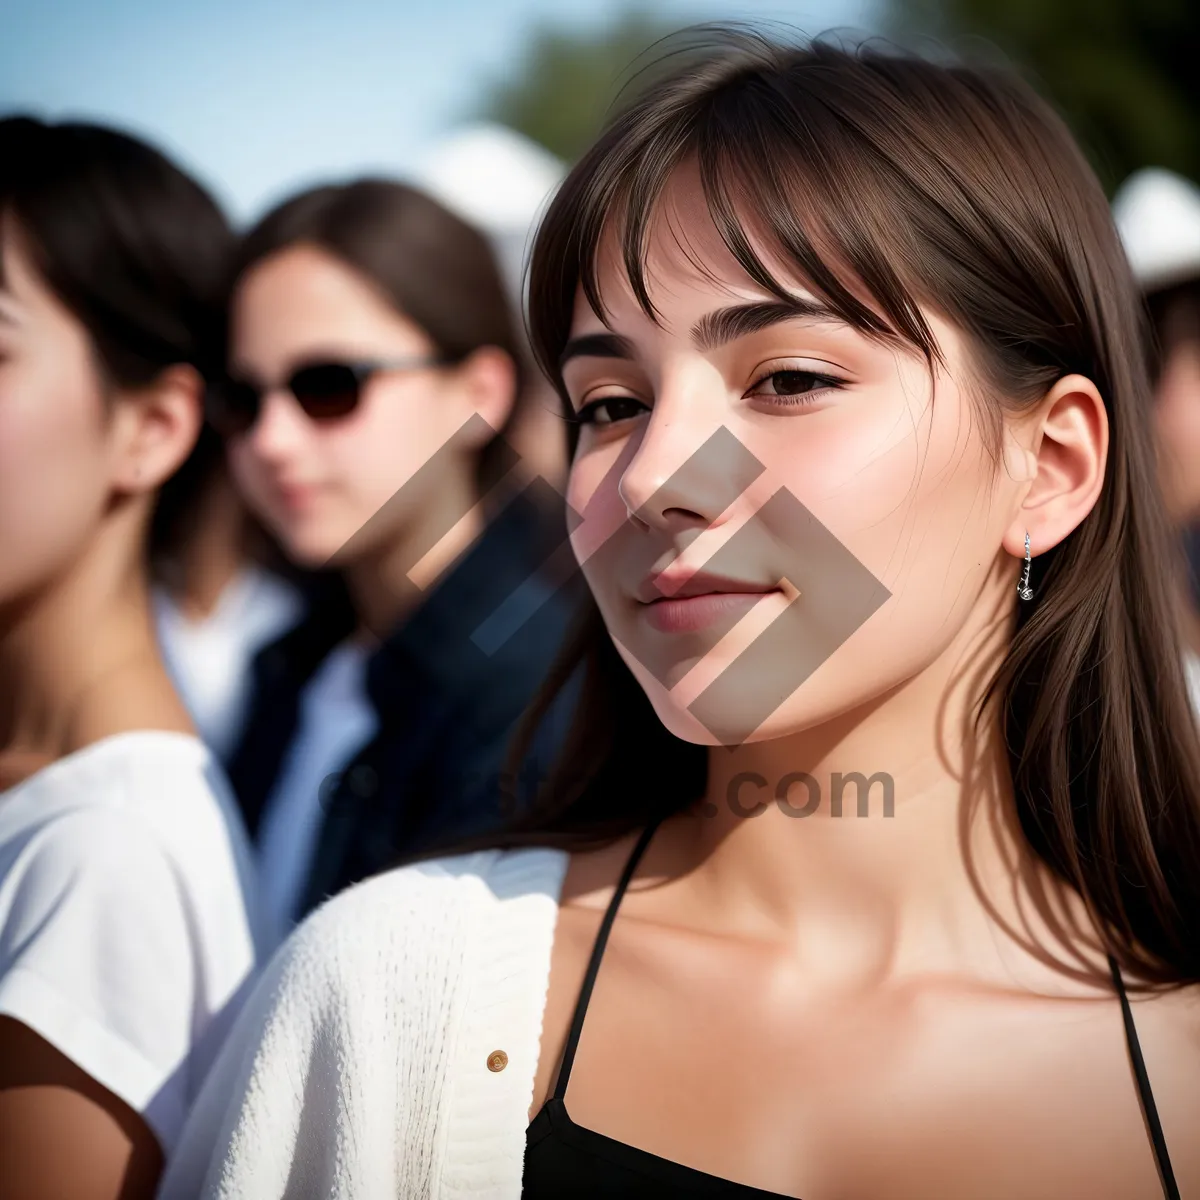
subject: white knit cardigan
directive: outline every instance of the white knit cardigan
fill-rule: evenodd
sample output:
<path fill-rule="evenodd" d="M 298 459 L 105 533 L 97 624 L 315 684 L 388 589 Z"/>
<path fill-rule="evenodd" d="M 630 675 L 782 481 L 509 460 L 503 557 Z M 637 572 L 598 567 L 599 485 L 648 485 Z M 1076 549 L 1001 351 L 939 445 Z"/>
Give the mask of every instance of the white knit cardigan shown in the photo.
<path fill-rule="evenodd" d="M 160 1187 L 159 1200 L 415 1200 L 466 1196 L 518 1200 L 559 898 L 568 856 L 558 849 L 535 848 L 465 854 L 401 868 L 350 888 L 314 912 L 276 953 L 252 994 L 200 1094 Z"/>

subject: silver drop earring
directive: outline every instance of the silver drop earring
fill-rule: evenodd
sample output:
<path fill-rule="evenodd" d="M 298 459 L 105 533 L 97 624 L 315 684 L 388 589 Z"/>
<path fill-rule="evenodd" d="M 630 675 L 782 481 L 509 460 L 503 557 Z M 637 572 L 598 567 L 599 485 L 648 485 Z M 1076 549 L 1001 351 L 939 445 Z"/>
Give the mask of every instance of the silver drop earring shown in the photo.
<path fill-rule="evenodd" d="M 1033 591 L 1029 584 L 1029 580 L 1031 565 L 1030 542 L 1030 536 L 1027 530 L 1025 537 L 1025 555 L 1022 576 L 1017 589 L 1020 600 L 1027 601 L 1033 598 Z"/>

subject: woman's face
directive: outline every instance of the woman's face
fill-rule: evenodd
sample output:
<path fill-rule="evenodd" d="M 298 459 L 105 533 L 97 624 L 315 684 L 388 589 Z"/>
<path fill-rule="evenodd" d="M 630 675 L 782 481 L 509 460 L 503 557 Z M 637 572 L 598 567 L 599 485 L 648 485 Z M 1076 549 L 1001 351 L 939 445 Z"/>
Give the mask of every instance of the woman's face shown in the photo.
<path fill-rule="evenodd" d="M 953 328 L 926 313 L 949 365 L 932 379 L 923 358 L 870 340 L 837 320 L 802 309 L 816 301 L 797 283 L 794 314 L 747 278 L 720 241 L 693 180 L 681 175 L 669 191 L 651 237 L 646 276 L 659 325 L 641 311 L 609 244 L 602 249 L 598 278 L 610 317 L 607 327 L 579 295 L 563 375 L 582 425 L 568 484 L 568 503 L 585 518 L 572 534 L 573 547 L 617 647 L 672 732 L 694 742 L 732 745 L 800 731 L 861 705 L 918 673 L 944 651 L 989 591 L 1011 597 L 1012 561 L 1000 544 L 1020 505 L 1021 476 L 1030 460 L 1003 436 L 1004 463 L 996 463 L 981 430 L 962 348 Z M 688 590 L 710 595 L 671 600 L 660 597 L 690 579 Z M 787 270 L 758 247 L 766 263 L 785 281 Z"/>
<path fill-rule="evenodd" d="M 4 222 L 0 250 L 4 273 L 0 295 L 0 604 L 31 593 L 81 557 L 110 497 L 115 457 L 113 430 L 88 333 L 39 278 L 10 221 Z"/>
<path fill-rule="evenodd" d="M 232 370 L 239 376 L 266 389 L 258 421 L 249 432 L 230 441 L 230 462 L 242 492 L 294 561 L 313 567 L 339 561 L 339 554 L 361 530 L 368 531 L 353 542 L 353 553 L 389 535 L 432 501 L 428 490 L 445 479 L 410 487 L 398 501 L 395 494 L 464 426 L 470 415 L 451 374 L 432 368 L 384 371 L 363 385 L 359 405 L 347 416 L 317 422 L 306 415 L 284 385 L 293 371 L 306 364 L 368 360 L 400 360 L 433 354 L 436 348 L 423 330 L 396 310 L 368 280 L 336 257 L 314 246 L 297 244 L 261 261 L 243 277 L 233 302 Z M 465 475 L 471 469 L 468 455 L 454 461 Z M 386 521 L 369 523 L 387 504 Z"/>
<path fill-rule="evenodd" d="M 1176 297 L 1163 314 L 1160 334 L 1163 356 L 1163 364 L 1156 391 L 1156 417 L 1160 448 L 1160 476 L 1166 504 L 1171 517 L 1182 526 L 1200 519 L 1200 285 Z"/>

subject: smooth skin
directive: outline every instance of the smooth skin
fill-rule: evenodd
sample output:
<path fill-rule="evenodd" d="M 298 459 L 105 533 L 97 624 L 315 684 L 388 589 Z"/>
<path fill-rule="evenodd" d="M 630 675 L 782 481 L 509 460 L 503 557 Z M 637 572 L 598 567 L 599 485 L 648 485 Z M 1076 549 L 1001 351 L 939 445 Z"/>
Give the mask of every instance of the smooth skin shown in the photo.
<path fill-rule="evenodd" d="M 955 329 L 927 308 L 948 365 L 931 379 L 924 361 L 833 323 L 793 318 L 703 350 L 693 332 L 705 316 L 728 306 L 770 300 L 735 265 L 708 218 L 693 176 L 679 173 L 649 241 L 648 282 L 661 327 L 638 309 L 610 242 L 599 261 L 608 325 L 579 298 L 571 336 L 614 332 L 632 344 L 629 358 L 575 357 L 565 365 L 565 383 L 583 424 L 567 498 L 585 517 L 574 544 L 610 633 L 665 724 L 682 738 L 714 743 L 685 707 L 789 601 L 785 590 L 765 597 L 721 643 L 652 629 L 621 570 L 589 571 L 588 555 L 632 509 L 667 563 L 698 566 L 780 486 L 788 487 L 888 588 L 892 596 L 740 747 L 710 749 L 709 815 L 688 811 L 661 825 L 618 912 L 588 1012 L 565 1103 L 576 1124 L 716 1176 L 806 1200 L 907 1200 L 1066 1197 L 1158 1200 L 1162 1193 L 1104 960 L 1077 900 L 1029 853 L 1011 817 L 1011 783 L 998 741 L 970 734 L 971 709 L 1010 638 L 1026 529 L 1036 556 L 1065 538 L 1091 510 L 1101 489 L 1109 437 L 1103 401 L 1090 379 L 1068 375 L 1019 418 L 1005 418 L 1000 456 L 990 454 L 969 356 Z M 1134 1002 L 1134 1014 L 1181 1193 L 1200 1196 L 1200 1007 L 1195 989 Z M 560 906 L 531 1118 L 549 1094 L 598 924 L 635 839 L 571 856 Z M 727 509 L 703 481 L 666 489 L 674 472 L 723 425 L 768 469 Z M 851 787 L 842 818 L 830 815 L 831 775 L 888 771 L 895 781 L 895 816 L 883 817 L 878 791 L 860 819 Z M 821 784 L 821 805 L 808 820 L 788 816 L 771 799 L 777 780 L 805 770 Z M 751 818 L 731 812 L 726 790 L 736 772 L 762 775 L 770 790 L 741 792 Z M 674 656 L 662 685 L 639 662 Z M 803 285 L 761 247 L 766 262 L 803 297 Z M 771 577 L 778 562 L 745 563 Z"/>
<path fill-rule="evenodd" d="M 201 380 L 190 367 L 170 367 L 147 389 L 105 392 L 85 329 L 39 279 L 12 225 L 3 228 L 4 287 L 0 291 L 0 570 L 0 789 L 8 789 L 58 759 L 112 734 L 145 729 L 195 732 L 158 656 L 143 565 L 143 544 L 156 489 L 182 464 L 196 438 L 201 418 Z M 140 1200 L 151 1196 L 163 1161 L 157 1139 L 139 1116 L 23 1023 L 0 1017 L 0 1200 Z"/>

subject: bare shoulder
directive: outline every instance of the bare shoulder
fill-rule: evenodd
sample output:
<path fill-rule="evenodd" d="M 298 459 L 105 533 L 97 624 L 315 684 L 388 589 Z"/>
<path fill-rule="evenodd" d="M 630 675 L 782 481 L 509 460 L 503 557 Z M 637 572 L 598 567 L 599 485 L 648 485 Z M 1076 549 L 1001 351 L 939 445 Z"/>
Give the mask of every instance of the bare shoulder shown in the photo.
<path fill-rule="evenodd" d="M 571 851 L 561 900 L 565 906 L 592 907 L 605 903 L 618 882 L 636 843 L 639 834 L 635 831 L 605 845 Z"/>
<path fill-rule="evenodd" d="M 1150 1026 L 1155 1035 L 1170 1040 L 1180 1053 L 1193 1055 L 1198 1087 L 1200 1087 L 1200 982 L 1177 989 L 1144 997 L 1130 996 L 1135 1021 L 1139 1030 L 1144 1025 Z"/>
<path fill-rule="evenodd" d="M 1182 1195 L 1195 1194 L 1200 1187 L 1200 1139 L 1195 1138 L 1195 1130 L 1200 1127 L 1200 985 L 1194 984 L 1179 989 L 1148 996 L 1130 995 L 1131 1010 L 1150 1088 Z"/>
<path fill-rule="evenodd" d="M 639 827 L 604 844 L 572 851 L 562 890 L 562 906 L 589 909 L 604 908 L 615 890 L 645 830 Z M 661 885 L 684 875 L 694 866 L 694 823 L 685 812 L 661 822 L 649 844 L 644 848 L 629 884 L 629 904 L 622 903 L 622 910 L 639 908 L 638 894 L 652 893 L 661 889 Z"/>

